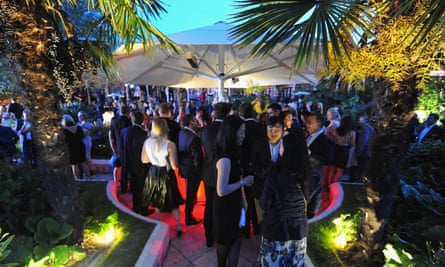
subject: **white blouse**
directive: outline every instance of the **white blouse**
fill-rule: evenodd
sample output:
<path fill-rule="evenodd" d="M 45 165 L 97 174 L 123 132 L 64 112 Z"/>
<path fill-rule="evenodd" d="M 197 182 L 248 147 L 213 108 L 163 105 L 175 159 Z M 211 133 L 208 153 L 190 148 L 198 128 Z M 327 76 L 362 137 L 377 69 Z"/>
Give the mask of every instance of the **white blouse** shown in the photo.
<path fill-rule="evenodd" d="M 144 143 L 143 149 L 142 150 L 141 161 L 144 163 L 150 163 L 156 166 L 163 167 L 167 166 L 168 154 L 168 146 L 170 141 L 168 140 L 162 140 L 162 141 L 158 143 L 156 139 L 149 137 Z"/>

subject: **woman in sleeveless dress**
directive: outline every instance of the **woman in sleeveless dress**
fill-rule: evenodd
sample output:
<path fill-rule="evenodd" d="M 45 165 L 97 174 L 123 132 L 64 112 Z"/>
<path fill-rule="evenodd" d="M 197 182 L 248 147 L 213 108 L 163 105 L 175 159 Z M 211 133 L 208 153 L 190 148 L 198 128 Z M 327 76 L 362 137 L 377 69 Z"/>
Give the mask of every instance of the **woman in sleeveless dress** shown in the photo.
<path fill-rule="evenodd" d="M 329 166 L 328 181 L 327 179 L 328 185 L 334 183 L 338 182 L 343 172 L 347 165 L 349 158 L 350 149 L 355 146 L 356 134 L 354 130 L 354 121 L 353 117 L 349 116 L 345 116 L 341 121 L 340 125 L 334 132 L 332 138 L 334 142 L 335 146 L 334 151 L 334 166 Z"/>
<path fill-rule="evenodd" d="M 69 152 L 69 159 L 75 179 L 82 179 L 82 170 L 90 179 L 90 170 L 86 161 L 85 146 L 83 142 L 83 139 L 86 133 L 81 126 L 75 125 L 75 122 L 71 115 L 65 114 L 62 119 L 63 132 L 65 136 L 65 142 L 67 143 Z"/>
<path fill-rule="evenodd" d="M 240 163 L 240 147 L 245 136 L 245 126 L 243 121 L 238 117 L 234 116 L 230 116 L 223 121 L 219 129 L 216 142 L 217 152 L 217 161 L 216 165 L 217 171 L 217 176 L 216 193 L 213 204 L 213 220 L 214 224 L 213 229 L 214 236 L 217 244 L 217 250 L 218 266 L 237 266 L 241 246 L 242 226 L 240 219 L 241 218 L 242 198 L 242 186 L 251 186 L 253 183 L 253 174 L 243 178 Z"/>
<path fill-rule="evenodd" d="M 157 218 L 160 219 L 160 211 L 170 212 L 174 215 L 176 222 L 176 229 L 178 237 L 182 235 L 182 231 L 178 206 L 185 203 L 179 192 L 175 172 L 178 168 L 177 150 L 175 144 L 168 140 L 168 126 L 164 119 L 157 118 L 152 121 L 151 136 L 145 141 L 141 155 L 141 161 L 146 164 L 149 164 L 148 172 L 144 187 L 144 192 L 145 204 L 151 204 L 155 209 Z"/>

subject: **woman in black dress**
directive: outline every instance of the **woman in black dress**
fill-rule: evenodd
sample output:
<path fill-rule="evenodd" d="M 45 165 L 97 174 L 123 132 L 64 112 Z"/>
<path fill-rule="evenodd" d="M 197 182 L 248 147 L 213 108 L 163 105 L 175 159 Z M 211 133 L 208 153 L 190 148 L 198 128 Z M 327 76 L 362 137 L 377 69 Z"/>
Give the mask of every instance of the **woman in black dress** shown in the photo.
<path fill-rule="evenodd" d="M 69 159 L 75 179 L 82 179 L 82 171 L 86 174 L 89 179 L 90 177 L 90 171 L 86 159 L 85 146 L 83 142 L 83 138 L 88 133 L 80 126 L 76 125 L 74 120 L 71 115 L 65 114 L 62 119 L 63 132 L 65 136 L 65 141 L 68 146 L 69 155 Z"/>
<path fill-rule="evenodd" d="M 240 147 L 245 136 L 245 126 L 243 121 L 239 117 L 231 116 L 224 120 L 219 129 L 216 142 L 217 152 L 217 161 L 216 165 L 217 171 L 216 195 L 213 204 L 213 217 L 214 225 L 213 230 L 215 239 L 217 243 L 217 248 L 218 266 L 237 266 L 241 246 L 242 224 L 240 221 L 242 204 L 242 186 L 251 186 L 253 182 L 253 174 L 243 178 L 240 163 Z"/>
<path fill-rule="evenodd" d="M 169 129 L 165 120 L 161 118 L 157 118 L 152 121 L 151 135 L 144 143 L 142 150 L 141 159 L 142 163 L 149 164 L 147 177 L 144 187 L 144 199 L 145 204 L 150 203 L 155 209 L 157 219 L 160 219 L 160 211 L 170 212 L 174 215 L 176 222 L 176 229 L 178 237 L 182 235 L 182 230 L 180 222 L 179 205 L 184 204 L 184 201 L 178 190 L 176 173 L 179 173 L 178 168 L 177 149 L 175 144 L 168 139 L 168 135 Z"/>

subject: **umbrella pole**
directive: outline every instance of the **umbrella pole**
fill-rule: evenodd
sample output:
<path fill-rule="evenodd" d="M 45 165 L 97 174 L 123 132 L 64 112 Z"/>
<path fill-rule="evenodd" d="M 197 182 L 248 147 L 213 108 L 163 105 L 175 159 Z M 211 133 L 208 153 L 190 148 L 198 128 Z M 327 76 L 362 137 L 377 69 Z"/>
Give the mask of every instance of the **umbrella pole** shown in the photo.
<path fill-rule="evenodd" d="M 224 58 L 224 47 L 223 45 L 219 45 L 218 48 L 218 72 L 219 70 L 218 79 L 218 92 L 217 97 L 218 95 L 217 101 L 222 102 L 226 101 L 225 100 L 224 93 L 224 75 L 225 77 L 224 68 L 224 63 L 225 65 Z"/>

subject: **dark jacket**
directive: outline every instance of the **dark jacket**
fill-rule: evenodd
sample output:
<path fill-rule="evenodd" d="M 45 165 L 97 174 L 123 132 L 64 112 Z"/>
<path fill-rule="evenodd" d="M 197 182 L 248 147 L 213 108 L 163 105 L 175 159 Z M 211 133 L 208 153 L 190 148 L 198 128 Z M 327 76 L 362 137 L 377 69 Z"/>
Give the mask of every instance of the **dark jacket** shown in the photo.
<path fill-rule="evenodd" d="M 125 116 L 119 116 L 121 117 L 117 117 L 113 118 L 110 124 L 110 137 L 115 143 L 117 151 L 117 153 L 120 158 L 123 157 L 123 149 L 122 151 L 123 146 L 121 140 L 122 140 L 120 134 L 122 130 L 123 129 L 127 127 L 131 126 L 131 121 L 129 117 Z"/>
<path fill-rule="evenodd" d="M 315 138 L 308 148 L 310 151 L 310 156 L 309 156 L 312 174 L 312 180 L 311 178 L 310 188 L 308 191 L 308 207 L 307 209 L 308 217 L 311 218 L 315 215 L 315 213 L 319 208 L 320 203 L 321 199 L 322 185 L 323 171 L 324 166 L 332 165 L 334 161 L 334 144 L 333 140 L 329 138 L 323 133 Z"/>
<path fill-rule="evenodd" d="M 272 162 L 271 154 L 269 144 L 267 138 L 263 138 L 257 141 L 253 144 L 249 158 L 249 160 L 252 164 L 251 167 L 254 171 L 254 183 L 252 187 L 253 192 L 253 196 L 258 199 L 259 199 L 263 190 L 264 184 L 267 176 L 269 175 Z"/>
<path fill-rule="evenodd" d="M 221 124 L 221 121 L 214 121 L 207 126 L 201 129 L 201 140 L 204 151 L 204 157 L 201 174 L 206 186 L 216 187 L 217 172 L 216 169 L 216 143 L 217 135 L 219 128 Z"/>
<path fill-rule="evenodd" d="M 261 230 L 263 237 L 269 241 L 277 241 L 300 240 L 308 235 L 308 229 L 306 211 L 306 200 L 302 189 L 303 185 L 299 180 L 296 174 L 281 172 L 267 178 L 265 184 L 263 192 L 260 199 L 260 206 L 264 211 L 261 226 Z"/>
<path fill-rule="evenodd" d="M 137 125 L 133 125 L 123 129 L 121 132 L 121 140 L 123 147 L 123 156 L 121 159 L 122 164 L 129 172 L 138 177 L 141 178 L 145 177 L 147 170 L 145 164 L 142 163 L 141 158 L 142 149 L 145 141 L 147 137 L 147 132 L 141 127 Z"/>
<path fill-rule="evenodd" d="M 253 165 L 250 161 L 250 154 L 255 142 L 262 139 L 266 138 L 266 129 L 265 125 L 256 121 L 252 119 L 245 119 L 245 137 L 241 146 L 242 152 L 242 166 L 245 175 L 252 174 L 254 173 Z"/>
<path fill-rule="evenodd" d="M 428 141 L 437 140 L 445 140 L 445 128 L 443 128 L 437 125 L 434 125 L 424 137 L 421 141 L 422 143 L 428 140 Z M 418 132 L 420 133 L 423 129 L 423 128 Z"/>
<path fill-rule="evenodd" d="M 10 156 L 14 155 L 17 151 L 16 146 L 16 144 L 18 140 L 19 139 L 17 134 L 9 127 L 1 126 L 0 124 L 0 157 L 3 153 L 6 156 Z"/>
<path fill-rule="evenodd" d="M 375 136 L 375 132 L 374 128 L 370 125 L 366 123 L 360 125 L 360 129 L 357 132 L 355 151 L 355 154 L 356 158 L 370 158 L 371 154 L 371 149 L 374 137 Z"/>
<path fill-rule="evenodd" d="M 168 129 L 169 127 L 168 138 L 169 140 L 175 143 L 176 147 L 178 144 L 179 133 L 181 129 L 180 124 L 175 121 L 170 119 L 171 118 L 162 117 L 167 123 Z"/>
<path fill-rule="evenodd" d="M 313 169 L 315 169 L 322 166 L 328 165 L 332 165 L 334 161 L 334 142 L 324 134 L 322 132 L 309 146 L 310 153 L 310 157 L 312 160 L 316 160 L 316 162 L 318 166 L 312 166 Z"/>
<path fill-rule="evenodd" d="M 203 155 L 201 143 L 199 136 L 188 129 L 184 128 L 179 132 L 178 149 L 178 154 L 180 170 L 184 178 L 190 178 L 199 179 L 201 175 L 201 170 L 203 159 Z"/>

